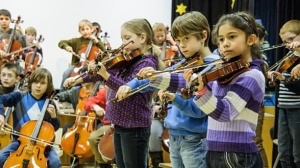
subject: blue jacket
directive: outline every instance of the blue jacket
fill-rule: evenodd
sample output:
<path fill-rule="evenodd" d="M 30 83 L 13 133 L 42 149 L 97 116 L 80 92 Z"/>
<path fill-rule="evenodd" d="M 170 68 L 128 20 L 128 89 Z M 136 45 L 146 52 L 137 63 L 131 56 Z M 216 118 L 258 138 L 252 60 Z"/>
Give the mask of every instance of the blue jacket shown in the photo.
<path fill-rule="evenodd" d="M 199 108 L 193 101 L 193 97 L 189 98 L 190 99 L 185 99 L 181 97 L 180 93 L 177 92 L 175 98 L 169 106 L 170 107 L 172 107 L 168 110 L 168 114 L 167 116 L 164 120 L 164 126 L 169 129 L 169 133 L 172 135 L 190 135 L 201 134 L 206 133 L 207 129 L 207 115 L 202 112 Z M 131 81 L 126 84 L 132 88 L 130 89 L 134 89 L 150 81 L 148 80 L 143 80 L 137 81 L 139 80 L 135 79 Z M 211 62 L 219 58 L 219 56 L 213 55 L 204 58 L 204 62 Z M 149 89 L 153 89 L 153 87 L 149 87 L 143 90 L 144 91 Z M 173 68 L 177 66 L 176 64 L 173 66 L 169 68 L 171 69 L 175 69 Z M 180 80 L 184 80 L 182 77 Z M 174 81 L 170 81 L 171 84 Z M 178 87 L 177 90 L 181 90 Z"/>

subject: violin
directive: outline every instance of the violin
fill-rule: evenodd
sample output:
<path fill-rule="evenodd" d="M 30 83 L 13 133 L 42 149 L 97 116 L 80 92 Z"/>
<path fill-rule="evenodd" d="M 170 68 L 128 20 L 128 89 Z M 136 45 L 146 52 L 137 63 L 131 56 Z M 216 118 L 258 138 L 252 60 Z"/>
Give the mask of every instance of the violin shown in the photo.
<path fill-rule="evenodd" d="M 87 98 L 84 99 L 78 102 L 76 109 L 77 113 L 77 116 L 73 125 L 70 129 L 69 127 L 67 131 L 64 135 L 61 140 L 61 147 L 63 151 L 67 154 L 72 157 L 83 158 L 87 158 L 92 156 L 93 154 L 91 150 L 91 148 L 89 144 L 88 139 L 91 133 L 92 132 L 93 132 L 95 128 L 95 124 L 96 114 L 94 113 L 87 113 L 83 108 Z M 100 84 L 100 82 L 97 82 L 94 86 L 92 91 L 90 95 L 88 96 L 90 97 L 94 96 L 96 94 Z"/>
<path fill-rule="evenodd" d="M 104 61 L 100 61 L 109 69 L 121 69 L 122 67 L 126 67 L 132 63 L 134 62 L 134 60 L 142 55 L 141 51 L 138 49 L 137 49 L 127 54 L 123 54 L 123 52 L 118 53 L 117 55 L 112 58 L 114 59 L 109 59 Z"/>
<path fill-rule="evenodd" d="M 46 110 L 49 104 L 50 98 L 47 98 L 44 104 L 38 120 L 31 120 L 27 122 L 22 126 L 20 130 L 20 134 L 24 136 L 19 137 L 20 144 L 19 148 L 15 151 L 10 153 L 10 155 L 5 162 L 3 167 L 23 167 L 27 168 L 40 167 L 48 167 L 47 164 L 48 159 L 45 156 L 45 150 L 50 146 L 46 143 L 42 143 L 42 141 L 51 142 L 54 140 L 55 135 L 55 131 L 53 127 L 49 122 L 43 121 Z M 24 137 L 31 137 L 30 139 Z M 37 141 L 38 138 L 41 141 Z"/>
<path fill-rule="evenodd" d="M 132 51 L 132 52 L 125 54 L 122 52 L 124 47 L 129 44 L 133 42 L 134 41 L 131 41 L 124 45 L 123 45 L 117 49 L 115 49 L 111 55 L 107 54 L 107 52 L 105 52 L 101 54 L 99 54 L 95 60 L 96 64 L 99 60 L 107 69 L 120 69 L 124 67 L 126 67 L 132 64 L 138 59 L 142 56 L 142 52 L 138 49 Z M 93 74 L 94 74 L 99 70 L 100 66 L 95 66 L 97 67 L 93 70 L 88 73 Z"/>
<path fill-rule="evenodd" d="M 14 39 L 16 33 L 16 29 L 18 25 L 21 21 L 21 16 L 18 16 L 18 17 L 15 24 L 11 34 L 9 38 L 10 39 L 3 39 L 0 45 L 1 50 L 5 51 L 8 55 L 9 54 L 5 59 L 0 59 L 0 66 L 1 66 L 6 62 L 13 62 L 17 60 L 20 53 L 15 53 L 14 55 L 10 55 L 9 53 L 14 51 L 19 50 L 22 48 L 22 45 L 20 41 Z"/>
<path fill-rule="evenodd" d="M 298 62 L 299 58 L 299 56 L 298 56 L 293 52 L 289 52 L 288 54 L 279 61 L 274 64 L 274 65 L 270 67 L 268 71 L 269 71 L 275 68 L 276 67 L 277 67 L 275 71 L 279 72 L 280 73 L 281 73 L 287 70 L 292 67 Z M 274 87 L 276 85 L 276 81 L 279 79 L 275 80 L 277 76 L 275 74 L 272 79 L 269 81 L 269 85 L 272 87 Z M 289 78 L 288 80 L 290 80 Z"/>
<path fill-rule="evenodd" d="M 32 73 L 35 69 L 41 65 L 43 60 L 43 56 L 39 53 L 37 52 L 38 48 L 36 47 L 35 46 L 34 50 L 26 54 L 25 59 L 25 71 L 28 73 Z M 44 40 L 42 37 L 42 35 L 40 35 L 37 41 L 37 45 L 38 44 Z"/>
<path fill-rule="evenodd" d="M 163 99 L 161 103 L 160 110 L 159 108 L 160 112 L 158 113 L 158 117 L 161 119 L 163 119 L 167 116 L 168 112 L 168 110 L 172 107 L 168 107 L 169 102 L 168 104 L 168 98 L 167 96 L 163 96 Z"/>
<path fill-rule="evenodd" d="M 206 68 L 202 71 L 195 77 L 193 77 L 187 86 L 181 90 L 182 97 L 187 99 L 192 97 L 193 93 L 193 92 L 197 91 L 196 86 L 198 86 L 199 85 L 198 80 L 198 76 L 201 76 L 203 83 L 205 84 L 211 81 L 217 80 L 221 84 L 226 84 L 228 83 L 236 77 L 246 71 L 250 70 L 249 65 L 250 64 L 241 59 L 228 63 L 224 63 L 221 67 L 214 70 L 210 71 L 212 67 Z"/>
<path fill-rule="evenodd" d="M 115 157 L 115 152 L 113 140 L 114 136 L 114 127 L 112 126 L 109 130 L 105 132 L 103 136 L 99 142 L 98 146 L 98 150 L 102 158 L 107 162 L 113 162 L 113 161 Z"/>
<path fill-rule="evenodd" d="M 75 66 L 74 70 L 71 72 L 70 77 L 77 76 L 78 74 L 79 69 L 83 67 L 85 61 L 91 61 L 96 59 L 98 54 L 103 52 L 101 50 L 101 49 L 95 46 L 93 46 L 93 39 L 91 39 L 88 44 L 88 45 L 80 49 L 78 53 L 80 59 L 78 63 Z M 92 34 L 95 35 L 95 32 Z M 96 32 L 98 32 L 97 29 Z"/>

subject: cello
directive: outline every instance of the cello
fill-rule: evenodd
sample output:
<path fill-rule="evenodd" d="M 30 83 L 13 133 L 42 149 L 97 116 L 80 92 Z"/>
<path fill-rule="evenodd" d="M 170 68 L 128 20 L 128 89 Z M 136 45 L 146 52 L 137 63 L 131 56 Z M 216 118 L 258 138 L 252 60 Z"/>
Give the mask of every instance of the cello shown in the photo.
<path fill-rule="evenodd" d="M 44 40 L 42 37 L 42 35 L 40 35 L 37 41 L 36 47 L 35 47 L 33 51 L 26 54 L 25 59 L 25 70 L 27 73 L 31 73 L 38 67 L 42 64 L 43 58 L 41 54 L 37 52 L 38 48 L 37 45 L 38 47 L 37 43 L 38 44 Z"/>
<path fill-rule="evenodd" d="M 50 98 L 47 98 L 44 104 L 38 120 L 31 120 L 27 122 L 22 126 L 20 130 L 20 134 L 32 138 L 30 139 L 26 138 L 23 136 L 19 136 L 20 146 L 16 151 L 12 152 L 4 164 L 4 167 L 17 167 L 28 168 L 41 167 L 46 168 L 48 159 L 44 156 L 45 151 L 48 146 L 45 142 L 44 144 L 43 141 L 50 142 L 54 140 L 55 135 L 55 131 L 53 127 L 49 122 L 43 121 L 46 110 L 49 104 Z M 42 141 L 36 141 L 40 139 Z"/>
<path fill-rule="evenodd" d="M 3 132 L 3 134 L 1 131 L 0 136 L 0 150 L 4 148 L 6 146 L 11 143 L 11 139 L 12 139 L 11 135 L 9 135 Z M 13 108 L 11 107 L 6 107 L 5 111 L 4 115 L 5 113 L 4 123 L 9 123 L 7 124 L 12 125 L 13 121 L 12 118 L 12 114 Z M 20 84 L 20 82 L 17 82 L 15 85 L 14 91 L 15 91 L 19 88 Z"/>
<path fill-rule="evenodd" d="M 169 67 L 173 65 L 177 62 L 179 62 L 175 60 L 175 56 L 176 57 L 178 53 L 177 51 L 173 51 L 171 47 L 166 45 L 168 44 L 166 43 L 170 44 L 172 39 L 173 42 L 173 40 L 169 33 L 170 33 L 169 28 L 170 27 L 166 26 L 166 38 L 164 42 L 163 43 L 161 50 L 162 50 L 161 57 L 165 63 L 166 66 Z M 169 36 L 169 40 L 168 38 Z"/>
<path fill-rule="evenodd" d="M 80 56 L 80 60 L 79 61 L 75 66 L 75 67 L 72 72 L 71 71 L 70 77 L 74 77 L 74 76 L 78 75 L 78 72 L 80 68 L 82 68 L 86 61 L 91 61 L 96 59 L 98 54 L 102 52 L 101 49 L 95 46 L 93 46 L 93 40 L 91 39 L 88 44 L 88 45 L 79 50 L 78 55 Z M 94 36 L 97 33 L 93 33 Z M 96 32 L 98 32 L 97 30 Z"/>
<path fill-rule="evenodd" d="M 11 55 L 9 53 L 14 51 L 19 50 L 21 51 L 22 45 L 20 41 L 14 39 L 16 32 L 16 28 L 21 21 L 21 16 L 18 16 L 17 20 L 16 21 L 15 25 L 10 36 L 8 40 L 4 38 L 0 44 L 0 48 L 6 52 L 6 53 L 10 55 L 8 57 L 7 55 L 5 59 L 0 59 L 0 66 L 1 66 L 6 62 L 14 62 L 16 59 L 20 54 L 19 52 L 14 54 L 15 55 Z"/>
<path fill-rule="evenodd" d="M 71 128 L 68 128 L 67 132 L 64 135 L 61 140 L 61 147 L 63 151 L 67 154 L 72 157 L 81 158 L 87 158 L 92 156 L 93 154 L 90 147 L 88 140 L 90 134 L 95 128 L 95 124 L 94 124 L 96 117 L 95 113 L 88 113 L 84 110 L 82 110 L 86 101 L 86 99 L 84 99 L 79 102 L 76 108 L 77 114 L 76 120 Z M 93 88 L 92 92 L 89 97 L 91 97 L 95 95 L 99 87 L 100 83 L 101 82 L 97 82 Z"/>
<path fill-rule="evenodd" d="M 113 161 L 115 157 L 115 152 L 113 140 L 114 136 L 114 129 L 113 124 L 109 130 L 105 132 L 103 136 L 99 142 L 98 146 L 98 150 L 103 160 L 107 162 L 113 162 Z"/>

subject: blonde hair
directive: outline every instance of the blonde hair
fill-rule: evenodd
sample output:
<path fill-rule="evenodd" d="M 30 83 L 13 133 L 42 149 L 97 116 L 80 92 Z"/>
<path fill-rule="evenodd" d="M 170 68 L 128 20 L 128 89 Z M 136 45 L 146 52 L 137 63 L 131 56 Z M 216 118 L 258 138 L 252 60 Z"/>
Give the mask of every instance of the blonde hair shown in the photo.
<path fill-rule="evenodd" d="M 89 26 L 92 30 L 93 26 L 92 23 L 88 20 L 86 19 L 84 19 L 80 21 L 78 25 L 78 30 L 81 31 L 79 30 L 85 26 Z"/>
<path fill-rule="evenodd" d="M 167 30 L 166 26 L 162 23 L 155 23 L 152 27 L 153 31 L 156 32 L 167 32 Z"/>
<path fill-rule="evenodd" d="M 158 69 L 162 69 L 163 68 L 161 62 L 164 64 L 160 57 L 160 52 L 161 54 L 159 47 L 153 44 L 154 38 L 153 31 L 151 26 L 149 22 L 145 19 L 132 19 L 132 20 L 125 22 L 122 26 L 122 27 L 135 34 L 139 36 L 144 33 L 146 36 L 146 43 L 142 44 L 142 47 L 152 54 L 158 58 Z"/>
<path fill-rule="evenodd" d="M 300 32 L 300 20 L 291 20 L 287 22 L 281 27 L 279 35 L 281 36 L 282 35 L 286 33 L 287 32 L 296 33 L 294 34 L 299 34 Z"/>
<path fill-rule="evenodd" d="M 35 37 L 37 34 L 37 32 L 35 28 L 33 27 L 27 27 L 25 30 L 25 34 L 33 34 Z"/>

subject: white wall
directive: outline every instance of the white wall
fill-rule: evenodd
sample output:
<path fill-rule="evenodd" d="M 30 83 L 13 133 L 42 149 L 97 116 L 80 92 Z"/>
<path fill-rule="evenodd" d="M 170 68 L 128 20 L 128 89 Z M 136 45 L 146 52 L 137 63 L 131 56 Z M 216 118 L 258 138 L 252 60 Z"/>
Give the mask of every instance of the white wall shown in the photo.
<path fill-rule="evenodd" d="M 67 69 L 71 59 L 71 54 L 62 49 L 58 48 L 58 42 L 63 39 L 67 39 L 81 36 L 78 32 L 78 24 L 80 20 L 87 19 L 92 22 L 97 21 L 101 26 L 103 31 L 101 35 L 104 35 L 104 32 L 108 32 L 110 42 L 113 48 L 117 48 L 121 44 L 120 31 L 121 25 L 128 20 L 135 18 L 147 18 L 151 24 L 158 22 L 162 22 L 168 25 L 171 25 L 171 6 L 172 0 L 50 0 L 46 1 L 36 0 L 6 0 L 1 3 L 1 9 L 8 9 L 12 15 L 12 19 L 15 19 L 19 14 L 24 22 L 19 25 L 24 29 L 29 26 L 36 27 L 38 35 L 42 34 L 45 39 L 41 44 L 44 54 L 43 66 L 51 71 L 54 79 L 54 84 L 56 88 L 59 88 L 64 70 Z M 11 24 L 11 28 L 15 25 Z"/>

